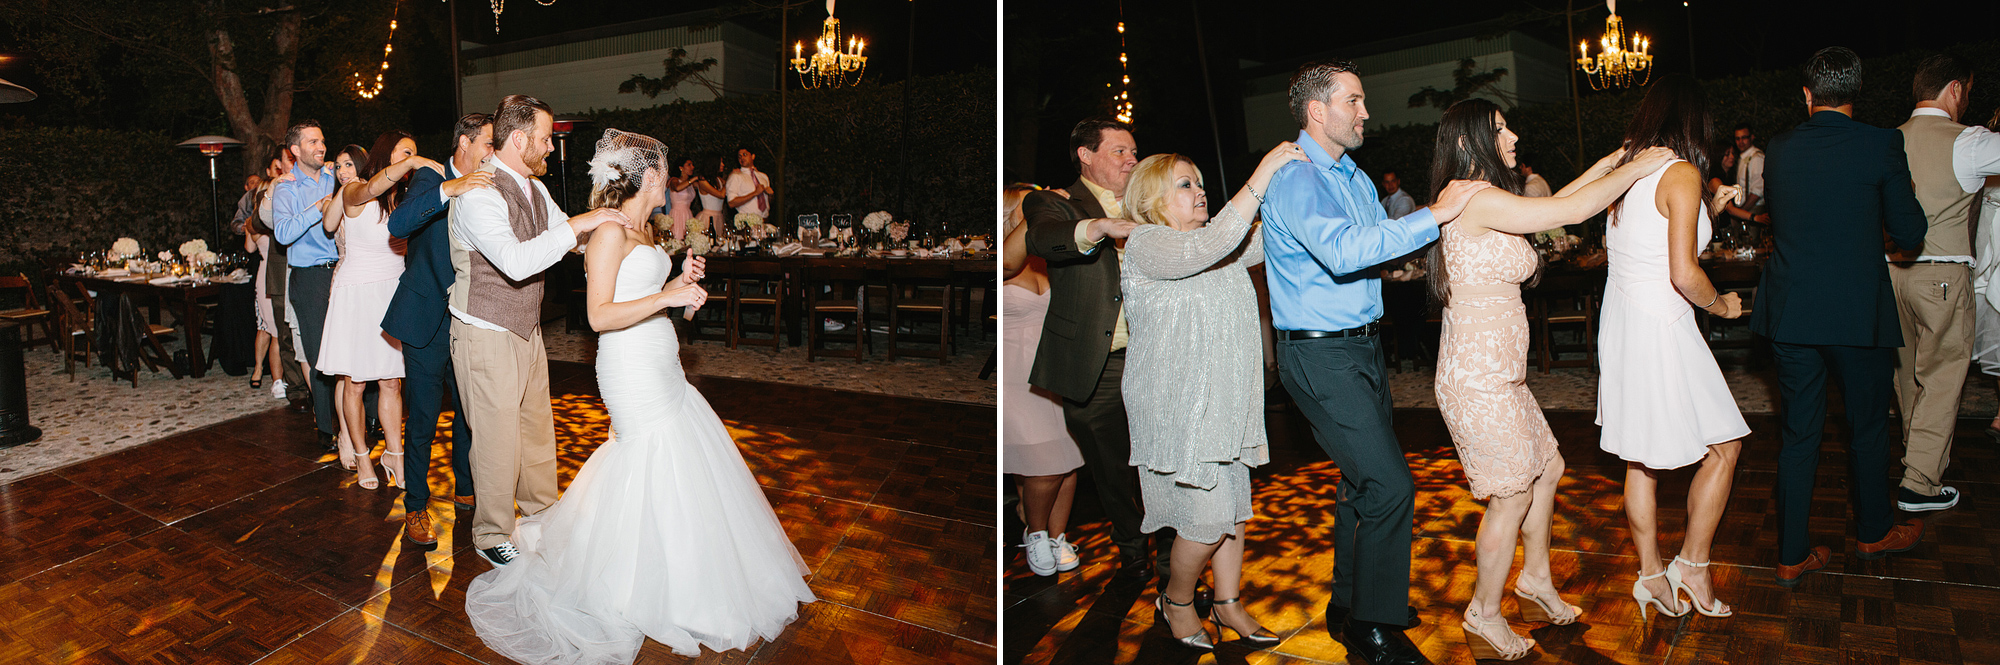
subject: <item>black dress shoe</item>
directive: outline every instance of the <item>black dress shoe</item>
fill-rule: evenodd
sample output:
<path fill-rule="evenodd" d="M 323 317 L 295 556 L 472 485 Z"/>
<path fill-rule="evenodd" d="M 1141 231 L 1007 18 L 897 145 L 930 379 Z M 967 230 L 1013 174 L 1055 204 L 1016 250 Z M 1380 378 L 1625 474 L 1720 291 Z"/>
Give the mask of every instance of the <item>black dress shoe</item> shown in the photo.
<path fill-rule="evenodd" d="M 291 412 L 297 414 L 305 414 L 310 413 L 312 409 L 312 405 L 309 399 L 294 399 L 289 402 L 287 409 Z"/>
<path fill-rule="evenodd" d="M 1124 581 L 1139 582 L 1152 578 L 1154 574 L 1152 561 L 1148 558 L 1121 557 L 1121 565 L 1117 573 L 1117 578 Z"/>
<path fill-rule="evenodd" d="M 320 445 L 327 451 L 332 452 L 337 450 L 337 439 L 335 434 L 316 431 L 316 437 Z"/>
<path fill-rule="evenodd" d="M 1357 656 L 1364 662 L 1374 665 L 1431 665 L 1431 663 L 1407 637 L 1402 627 L 1362 621 L 1350 621 L 1345 631 L 1346 645 L 1351 656 Z"/>
<path fill-rule="evenodd" d="M 1328 631 L 1338 637 L 1341 632 L 1345 630 L 1352 613 L 1351 609 L 1341 606 L 1329 599 L 1326 608 L 1326 625 Z M 1414 628 L 1421 625 L 1417 610 L 1413 607 L 1409 607 L 1406 622 L 1406 628 Z"/>

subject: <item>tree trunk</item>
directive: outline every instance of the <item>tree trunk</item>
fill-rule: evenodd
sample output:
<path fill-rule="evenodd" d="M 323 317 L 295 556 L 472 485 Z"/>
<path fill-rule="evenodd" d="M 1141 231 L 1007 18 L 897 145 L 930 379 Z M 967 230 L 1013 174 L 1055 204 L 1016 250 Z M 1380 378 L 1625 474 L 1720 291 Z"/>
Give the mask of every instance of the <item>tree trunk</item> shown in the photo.
<path fill-rule="evenodd" d="M 209 42 L 213 87 L 233 133 L 246 143 L 241 153 L 246 173 L 260 173 L 270 156 L 274 154 L 290 121 L 290 112 L 293 100 L 300 20 L 299 14 L 295 11 L 283 13 L 273 31 L 273 39 L 281 56 L 271 73 L 264 101 L 264 116 L 261 123 L 252 112 L 237 71 L 233 40 L 227 29 L 216 28 L 211 32 Z"/>

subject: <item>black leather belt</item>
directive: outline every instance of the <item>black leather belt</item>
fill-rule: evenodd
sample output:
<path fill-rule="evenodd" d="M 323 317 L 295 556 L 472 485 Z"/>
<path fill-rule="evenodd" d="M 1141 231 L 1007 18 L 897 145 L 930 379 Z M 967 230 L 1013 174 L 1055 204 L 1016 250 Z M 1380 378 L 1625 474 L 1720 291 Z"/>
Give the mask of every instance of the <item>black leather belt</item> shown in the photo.
<path fill-rule="evenodd" d="M 1363 337 L 1375 336 L 1378 331 L 1378 324 L 1374 321 L 1363 326 L 1337 331 L 1289 330 L 1275 330 L 1279 340 L 1293 341 L 1311 339 L 1332 338 Z"/>

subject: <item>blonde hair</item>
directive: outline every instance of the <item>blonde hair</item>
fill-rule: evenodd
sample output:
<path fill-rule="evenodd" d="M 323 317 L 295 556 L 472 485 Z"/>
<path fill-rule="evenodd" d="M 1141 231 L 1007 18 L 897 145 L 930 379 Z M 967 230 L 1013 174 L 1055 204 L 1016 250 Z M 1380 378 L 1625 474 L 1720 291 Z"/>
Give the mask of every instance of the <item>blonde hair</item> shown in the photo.
<path fill-rule="evenodd" d="M 1151 155 L 1140 161 L 1128 178 L 1124 199 L 1125 218 L 1141 224 L 1171 225 L 1163 215 L 1165 200 L 1172 187 L 1174 164 L 1185 163 L 1194 171 L 1194 185 L 1202 187 L 1203 180 L 1200 170 L 1188 156 L 1172 153 Z"/>

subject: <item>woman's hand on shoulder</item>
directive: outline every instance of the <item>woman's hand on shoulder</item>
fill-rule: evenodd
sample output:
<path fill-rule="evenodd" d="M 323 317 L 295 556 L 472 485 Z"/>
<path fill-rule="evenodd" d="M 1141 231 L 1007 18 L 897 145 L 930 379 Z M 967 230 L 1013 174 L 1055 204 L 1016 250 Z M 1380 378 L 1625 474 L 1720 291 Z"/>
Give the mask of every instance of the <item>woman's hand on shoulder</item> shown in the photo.
<path fill-rule="evenodd" d="M 1656 171 L 1669 162 L 1677 158 L 1677 154 L 1672 149 L 1664 147 L 1652 147 L 1641 152 L 1622 168 L 1631 168 L 1642 176 Z"/>

